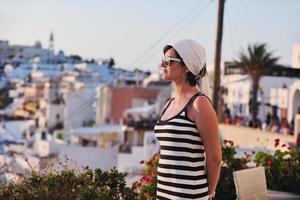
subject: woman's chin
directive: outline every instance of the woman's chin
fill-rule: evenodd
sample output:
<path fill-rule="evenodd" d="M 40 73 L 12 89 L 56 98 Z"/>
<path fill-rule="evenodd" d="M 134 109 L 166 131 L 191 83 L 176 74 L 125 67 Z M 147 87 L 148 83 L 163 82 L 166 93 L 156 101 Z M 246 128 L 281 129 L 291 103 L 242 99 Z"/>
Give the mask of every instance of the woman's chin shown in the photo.
<path fill-rule="evenodd" d="M 162 77 L 163 80 L 169 80 L 167 75 L 165 74 L 163 74 Z"/>

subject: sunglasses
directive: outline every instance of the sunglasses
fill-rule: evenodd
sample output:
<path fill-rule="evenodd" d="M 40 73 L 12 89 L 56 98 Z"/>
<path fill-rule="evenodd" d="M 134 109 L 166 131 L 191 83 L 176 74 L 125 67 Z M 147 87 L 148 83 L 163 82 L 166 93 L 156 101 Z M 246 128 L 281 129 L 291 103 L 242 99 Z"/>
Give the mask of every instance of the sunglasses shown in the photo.
<path fill-rule="evenodd" d="M 172 61 L 175 62 L 183 62 L 178 58 L 172 58 L 164 55 L 162 58 L 162 62 L 163 66 L 169 66 L 173 63 L 171 63 Z"/>

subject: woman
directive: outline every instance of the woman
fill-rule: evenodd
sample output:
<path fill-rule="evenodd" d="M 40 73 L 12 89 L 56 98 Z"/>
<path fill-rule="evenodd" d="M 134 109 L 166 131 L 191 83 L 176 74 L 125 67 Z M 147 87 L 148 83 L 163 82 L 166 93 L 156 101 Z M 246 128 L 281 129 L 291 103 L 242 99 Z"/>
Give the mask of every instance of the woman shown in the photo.
<path fill-rule="evenodd" d="M 168 101 L 154 129 L 155 134 L 160 143 L 160 156 L 157 179 L 157 199 L 198 199 L 205 200 L 213 198 L 219 177 L 221 158 L 221 153 L 218 135 L 218 127 L 217 118 L 210 101 L 208 97 L 208 77 L 205 64 L 205 51 L 203 47 L 195 41 L 185 39 L 177 42 L 164 48 L 164 54 L 161 65 L 163 69 L 163 79 L 171 81 L 174 87 L 174 97 Z"/>

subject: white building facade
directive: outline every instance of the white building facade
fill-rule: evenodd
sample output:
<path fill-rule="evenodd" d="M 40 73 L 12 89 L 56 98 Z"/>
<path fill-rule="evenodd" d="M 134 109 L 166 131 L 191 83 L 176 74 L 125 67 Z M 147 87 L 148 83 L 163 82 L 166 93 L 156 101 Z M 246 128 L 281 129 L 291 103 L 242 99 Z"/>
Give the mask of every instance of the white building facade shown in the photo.
<path fill-rule="evenodd" d="M 237 116 L 250 116 L 249 101 L 251 98 L 252 81 L 248 75 L 228 75 L 223 77 L 222 81 L 222 85 L 227 89 L 227 95 L 224 96 L 224 102 L 228 107 L 231 111 L 232 117 Z M 287 98 L 288 97 L 283 94 L 285 90 L 280 90 L 279 95 L 275 89 L 280 89 L 285 86 L 288 87 L 292 85 L 297 79 L 295 78 L 277 77 L 267 76 L 263 76 L 260 80 L 259 85 L 259 89 L 257 97 L 257 100 L 259 104 L 258 114 L 258 118 L 263 121 L 264 121 L 267 114 L 271 110 L 270 106 L 278 106 L 279 108 L 283 108 L 287 110 L 288 105 L 287 103 L 287 99 L 283 98 L 282 99 L 282 95 Z"/>

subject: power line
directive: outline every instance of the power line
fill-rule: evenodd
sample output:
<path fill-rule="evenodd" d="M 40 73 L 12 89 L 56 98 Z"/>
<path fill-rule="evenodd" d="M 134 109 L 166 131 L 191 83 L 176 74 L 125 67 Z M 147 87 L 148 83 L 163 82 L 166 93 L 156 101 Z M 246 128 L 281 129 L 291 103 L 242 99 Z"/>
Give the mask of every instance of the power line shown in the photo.
<path fill-rule="evenodd" d="M 177 35 L 177 34 L 181 32 L 189 25 L 201 14 L 208 8 L 208 6 L 212 4 L 213 2 L 213 0 L 209 0 L 203 7 L 202 9 L 199 9 L 199 11 L 195 13 L 195 15 L 191 17 L 191 19 L 182 25 L 182 27 L 176 32 L 175 33 L 173 37 Z"/>
<path fill-rule="evenodd" d="M 149 52 L 154 48 L 166 37 L 171 33 L 172 33 L 172 31 L 178 27 L 178 25 L 184 22 L 186 18 L 190 16 L 194 11 L 198 9 L 198 8 L 203 2 L 204 1 L 199 1 L 192 9 L 188 11 L 186 15 L 185 15 L 173 26 L 167 31 L 155 42 L 147 49 L 135 59 L 131 62 L 130 66 L 134 66 L 137 62 L 144 58 L 148 53 Z"/>
<path fill-rule="evenodd" d="M 200 14 L 214 1 L 210 0 L 203 6 L 203 8 L 201 9 L 192 16 L 191 19 L 184 23 L 178 31 L 176 32 L 175 33 L 170 31 L 170 32 L 174 34 L 173 35 L 172 37 L 176 36 L 177 34 L 181 32 L 196 19 L 196 17 L 200 15 Z M 154 52 L 152 53 L 141 61 L 142 65 L 143 64 L 149 61 L 156 53 L 157 52 Z"/>

